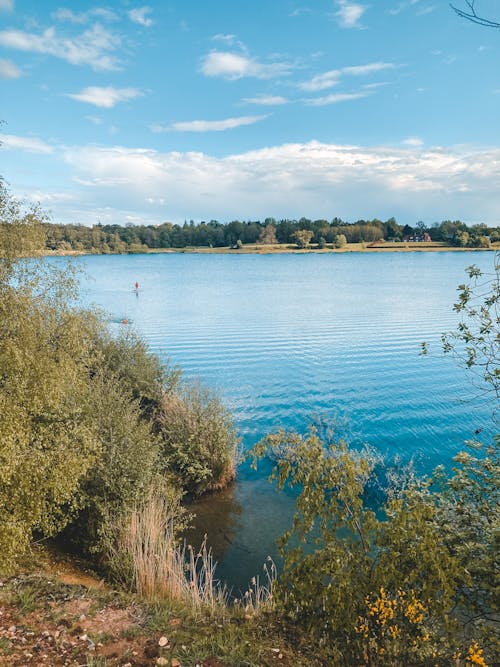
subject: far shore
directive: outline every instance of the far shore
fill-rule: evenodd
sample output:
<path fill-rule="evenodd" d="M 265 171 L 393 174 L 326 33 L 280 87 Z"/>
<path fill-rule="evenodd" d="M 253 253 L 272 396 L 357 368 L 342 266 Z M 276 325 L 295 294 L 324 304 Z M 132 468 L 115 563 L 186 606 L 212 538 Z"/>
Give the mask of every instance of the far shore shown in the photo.
<path fill-rule="evenodd" d="M 378 243 L 349 243 L 340 249 L 328 245 L 324 248 L 319 248 L 314 244 L 302 249 L 290 244 L 280 244 L 268 245 L 250 244 L 244 245 L 239 248 L 233 247 L 219 247 L 191 246 L 180 248 L 151 248 L 145 249 L 140 252 L 124 253 L 105 253 L 109 254 L 154 254 L 177 253 L 208 254 L 304 254 L 313 253 L 317 254 L 334 253 L 366 252 L 370 253 L 391 252 L 441 252 L 445 251 L 462 252 L 495 251 L 499 249 L 500 245 L 495 244 L 485 248 L 456 247 L 439 242 L 382 242 Z M 101 254 L 88 251 L 70 250 L 58 250 L 52 251 L 48 250 L 44 255 L 49 256 L 76 256 L 96 254 Z"/>

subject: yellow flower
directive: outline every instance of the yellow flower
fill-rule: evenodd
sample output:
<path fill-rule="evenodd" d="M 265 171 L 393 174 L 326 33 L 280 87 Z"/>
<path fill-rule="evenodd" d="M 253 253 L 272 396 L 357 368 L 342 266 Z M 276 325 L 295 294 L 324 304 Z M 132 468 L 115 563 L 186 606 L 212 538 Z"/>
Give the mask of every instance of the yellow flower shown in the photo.
<path fill-rule="evenodd" d="M 475 665 L 479 667 L 488 667 L 488 666 L 484 659 L 483 655 L 483 651 L 476 642 L 473 645 L 469 647 L 466 662 L 467 667 L 471 667 Z"/>

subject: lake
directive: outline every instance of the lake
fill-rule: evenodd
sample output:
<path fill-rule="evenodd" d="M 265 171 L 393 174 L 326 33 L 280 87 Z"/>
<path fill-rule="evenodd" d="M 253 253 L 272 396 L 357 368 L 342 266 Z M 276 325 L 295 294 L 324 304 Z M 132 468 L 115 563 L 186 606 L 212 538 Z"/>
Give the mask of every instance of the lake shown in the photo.
<path fill-rule="evenodd" d="M 234 254 L 208 255 L 188 253 L 82 257 L 69 260 L 84 268 L 81 302 L 97 304 L 107 310 L 113 327 L 134 326 L 143 336 L 152 351 L 182 367 L 186 376 L 217 389 L 234 415 L 245 449 L 279 426 L 304 431 L 313 419 L 322 418 L 337 423 L 337 432 L 357 446 L 368 443 L 390 458 L 414 459 L 420 471 L 429 471 L 437 464 L 451 465 L 453 455 L 481 429 L 481 438 L 488 440 L 493 432 L 491 403 L 472 389 L 470 376 L 453 360 L 440 354 L 440 333 L 454 328 L 458 318 L 452 309 L 458 284 L 465 281 L 465 268 L 474 263 L 487 272 L 493 270 L 494 253 L 448 252 L 243 255 Z M 269 469 L 264 465 L 256 473 L 243 464 L 234 487 L 197 506 L 197 521 L 208 533 L 219 563 L 219 576 L 238 588 L 260 571 L 266 555 L 275 553 L 274 540 L 290 523 L 294 503 L 287 494 L 279 494 L 265 481 Z M 430 355 L 420 356 L 420 342 L 429 343 Z M 137 295 L 133 289 L 136 281 L 140 284 Z"/>

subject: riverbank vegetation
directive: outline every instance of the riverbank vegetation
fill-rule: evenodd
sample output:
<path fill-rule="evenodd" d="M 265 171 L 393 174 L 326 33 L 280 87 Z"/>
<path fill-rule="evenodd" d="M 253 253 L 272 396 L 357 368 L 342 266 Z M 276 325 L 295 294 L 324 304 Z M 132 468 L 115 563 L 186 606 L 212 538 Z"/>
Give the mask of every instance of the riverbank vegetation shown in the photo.
<path fill-rule="evenodd" d="M 45 251 L 48 226 L 36 209 L 23 210 L 2 186 L 0 192 L 0 568 L 2 572 L 0 654 L 13 665 L 39 664 L 39 654 L 51 665 L 157 665 L 218 667 L 244 665 L 448 666 L 492 666 L 498 659 L 498 540 L 499 478 L 498 439 L 486 447 L 473 442 L 458 456 L 451 476 L 438 469 L 431 478 L 419 478 L 411 468 L 390 467 L 370 451 L 355 451 L 328 434 L 279 432 L 267 438 L 254 449 L 255 466 L 263 455 L 275 461 L 274 483 L 296 496 L 296 514 L 291 528 L 279 541 L 284 564 L 278 577 L 273 562 L 266 563 L 263 579 L 256 576 L 245 593 L 235 596 L 218 581 L 211 553 L 205 544 L 197 551 L 183 544 L 181 536 L 190 519 L 184 495 L 198 496 L 225 486 L 235 475 L 238 440 L 230 415 L 216 396 L 203 388 L 184 383 L 178 369 L 162 366 L 134 334 L 112 335 L 98 311 L 82 311 L 77 304 L 77 277 L 35 256 Z M 461 286 L 457 310 L 464 316 L 455 336 L 445 338 L 445 348 L 482 373 L 481 382 L 498 391 L 498 272 L 486 284 L 475 269 L 470 270 L 471 283 Z M 58 548 L 85 558 L 95 571 L 128 593 L 75 588 L 25 565 L 49 538 L 57 538 Z M 313 237 L 307 234 L 294 238 L 308 245 Z"/>
<path fill-rule="evenodd" d="M 267 218 L 263 221 L 232 221 L 226 224 L 214 220 L 196 223 L 192 221 L 179 225 L 166 222 L 158 225 L 106 225 L 98 224 L 93 226 L 45 224 L 46 248 L 49 252 L 122 253 L 146 252 L 150 250 L 193 248 L 228 248 L 238 250 L 251 246 L 257 246 L 254 251 L 264 247 L 294 248 L 341 249 L 348 244 L 362 244 L 367 247 L 384 241 L 393 244 L 430 245 L 435 242 L 457 248 L 487 248 L 500 241 L 500 228 L 490 228 L 483 224 L 468 226 L 460 221 L 444 221 L 427 227 L 422 221 L 413 226 L 398 224 L 394 217 L 384 222 L 377 219 L 348 223 L 337 217 L 330 221 L 301 218 L 297 220 Z"/>
<path fill-rule="evenodd" d="M 45 229 L 36 210 L 23 211 L 2 187 L 0 194 L 0 340 L 0 551 L 3 570 L 12 568 L 33 537 L 62 536 L 83 552 L 104 559 L 114 524 L 152 489 L 163 485 L 174 490 L 172 503 L 176 506 L 185 490 L 197 495 L 230 481 L 234 475 L 237 438 L 230 417 L 218 398 L 207 391 L 186 386 L 176 369 L 164 368 L 133 333 L 113 338 L 99 313 L 81 310 L 75 303 L 76 279 L 69 270 L 58 270 L 43 261 L 32 258 L 43 249 Z"/>

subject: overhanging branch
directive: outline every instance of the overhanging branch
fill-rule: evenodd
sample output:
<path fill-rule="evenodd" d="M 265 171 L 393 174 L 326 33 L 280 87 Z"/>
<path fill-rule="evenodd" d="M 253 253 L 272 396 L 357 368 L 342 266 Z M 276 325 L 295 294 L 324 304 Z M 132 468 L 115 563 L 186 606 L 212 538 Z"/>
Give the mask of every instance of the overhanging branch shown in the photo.
<path fill-rule="evenodd" d="M 476 13 L 475 6 L 475 0 L 465 0 L 468 10 L 461 9 L 457 7 L 450 3 L 451 8 L 455 11 L 457 15 L 470 21 L 483 26 L 493 28 L 500 28 L 500 22 L 494 21 L 480 16 Z"/>

